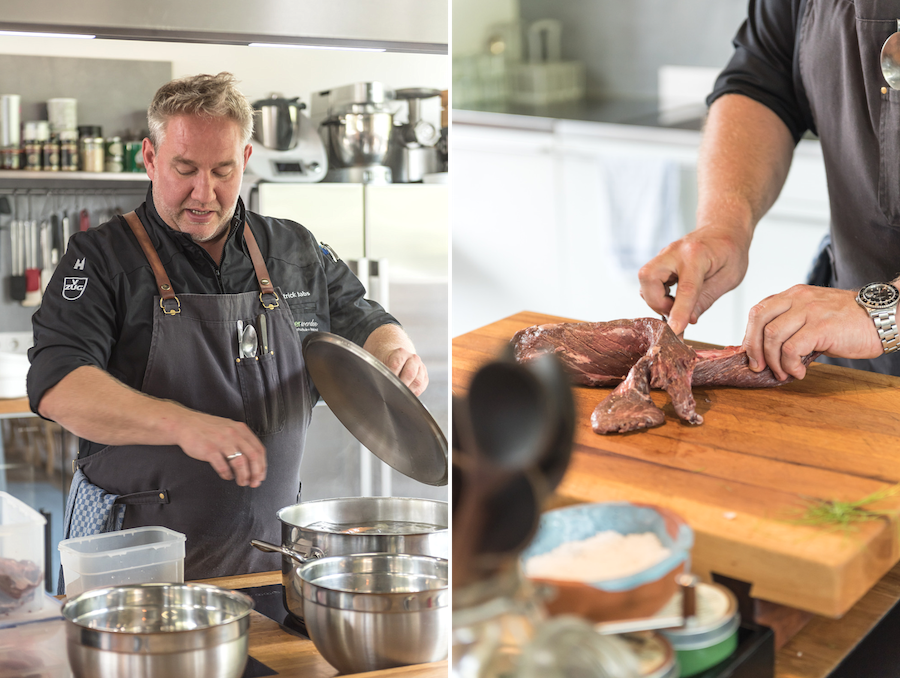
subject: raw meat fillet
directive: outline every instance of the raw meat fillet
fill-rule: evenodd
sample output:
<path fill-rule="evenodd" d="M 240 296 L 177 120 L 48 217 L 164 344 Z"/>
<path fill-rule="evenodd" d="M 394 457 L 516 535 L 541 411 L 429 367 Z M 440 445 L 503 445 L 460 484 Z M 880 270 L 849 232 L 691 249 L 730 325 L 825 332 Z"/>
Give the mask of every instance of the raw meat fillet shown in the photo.
<path fill-rule="evenodd" d="M 592 417 L 592 426 L 597 433 L 622 432 L 655 426 L 663 423 L 664 417 L 649 398 L 649 387 L 665 389 L 669 394 L 677 414 L 690 423 L 701 424 L 703 419 L 696 412 L 691 386 L 772 387 L 792 381 L 779 382 L 769 368 L 757 373 L 749 369 L 746 353 L 739 347 L 695 351 L 678 339 L 664 321 L 653 318 L 589 323 L 563 323 L 534 326 L 518 331 L 512 340 L 515 357 L 520 362 L 526 362 L 545 352 L 552 352 L 558 357 L 575 383 L 591 386 L 619 385 L 597 408 Z M 807 366 L 818 354 L 812 354 L 803 360 Z"/>

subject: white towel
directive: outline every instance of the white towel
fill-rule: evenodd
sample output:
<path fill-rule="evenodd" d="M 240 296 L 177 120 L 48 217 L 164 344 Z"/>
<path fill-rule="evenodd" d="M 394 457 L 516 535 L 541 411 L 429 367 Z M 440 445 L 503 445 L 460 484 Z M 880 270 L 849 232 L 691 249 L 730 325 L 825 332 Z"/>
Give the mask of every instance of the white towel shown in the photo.
<path fill-rule="evenodd" d="M 602 183 L 600 202 L 605 209 L 609 231 L 605 239 L 610 245 L 610 263 L 626 277 L 635 280 L 639 269 L 666 245 L 680 237 L 684 231 L 680 208 L 680 165 L 673 160 L 650 158 L 608 157 L 600 159 Z"/>

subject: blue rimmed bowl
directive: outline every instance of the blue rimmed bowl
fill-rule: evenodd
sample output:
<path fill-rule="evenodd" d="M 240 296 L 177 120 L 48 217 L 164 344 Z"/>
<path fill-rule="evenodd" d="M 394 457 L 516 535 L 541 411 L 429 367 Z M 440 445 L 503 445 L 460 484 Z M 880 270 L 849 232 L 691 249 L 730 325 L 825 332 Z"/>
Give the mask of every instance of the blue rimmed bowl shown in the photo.
<path fill-rule="evenodd" d="M 591 582 L 560 579 L 531 578 L 534 582 L 550 585 L 556 592 L 547 605 L 551 614 L 574 614 L 596 622 L 631 619 L 650 616 L 659 611 L 677 590 L 676 576 L 690 568 L 690 550 L 693 545 L 693 530 L 680 516 L 663 507 L 625 502 L 605 502 L 575 505 L 543 513 L 537 534 L 522 556 L 523 566 L 532 557 L 546 553 L 568 542 L 584 540 L 604 531 L 614 531 L 624 535 L 653 532 L 670 552 L 665 558 L 653 565 L 628 576 Z"/>

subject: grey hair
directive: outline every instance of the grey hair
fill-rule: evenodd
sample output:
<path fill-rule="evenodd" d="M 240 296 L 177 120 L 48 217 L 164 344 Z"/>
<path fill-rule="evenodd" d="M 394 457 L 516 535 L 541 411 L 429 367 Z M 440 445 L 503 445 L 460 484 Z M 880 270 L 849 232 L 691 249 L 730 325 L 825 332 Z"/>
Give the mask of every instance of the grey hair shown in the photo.
<path fill-rule="evenodd" d="M 221 117 L 233 120 L 240 126 L 242 133 L 242 145 L 249 143 L 253 130 L 253 108 L 247 99 L 236 87 L 237 80 L 231 73 L 222 72 L 217 75 L 202 74 L 175 79 L 162 86 L 156 93 L 148 109 L 149 138 L 155 149 L 162 142 L 168 121 L 171 117 L 179 115 L 193 115 L 212 118 Z"/>

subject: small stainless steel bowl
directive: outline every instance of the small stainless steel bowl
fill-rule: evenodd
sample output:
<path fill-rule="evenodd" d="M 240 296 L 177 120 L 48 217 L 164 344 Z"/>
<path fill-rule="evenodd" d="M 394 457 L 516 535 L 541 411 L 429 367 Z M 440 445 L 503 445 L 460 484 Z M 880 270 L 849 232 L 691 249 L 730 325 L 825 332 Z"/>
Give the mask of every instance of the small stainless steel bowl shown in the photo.
<path fill-rule="evenodd" d="M 303 614 L 309 635 L 324 658 L 342 673 L 350 674 L 441 660 L 447 657 L 450 626 L 448 602 L 448 565 L 446 560 L 427 556 L 379 553 L 328 557 L 311 561 L 299 569 L 294 583 L 302 588 Z"/>
<path fill-rule="evenodd" d="M 62 613 L 66 620 L 68 657 L 75 678 L 102 678 L 118 676 L 133 678 L 149 678 L 157 676 L 201 676 L 213 678 L 237 678 L 243 674 L 248 654 L 249 614 L 253 607 L 253 600 L 241 593 L 207 585 L 154 583 L 149 584 L 117 586 L 86 591 L 62 605 Z"/>

